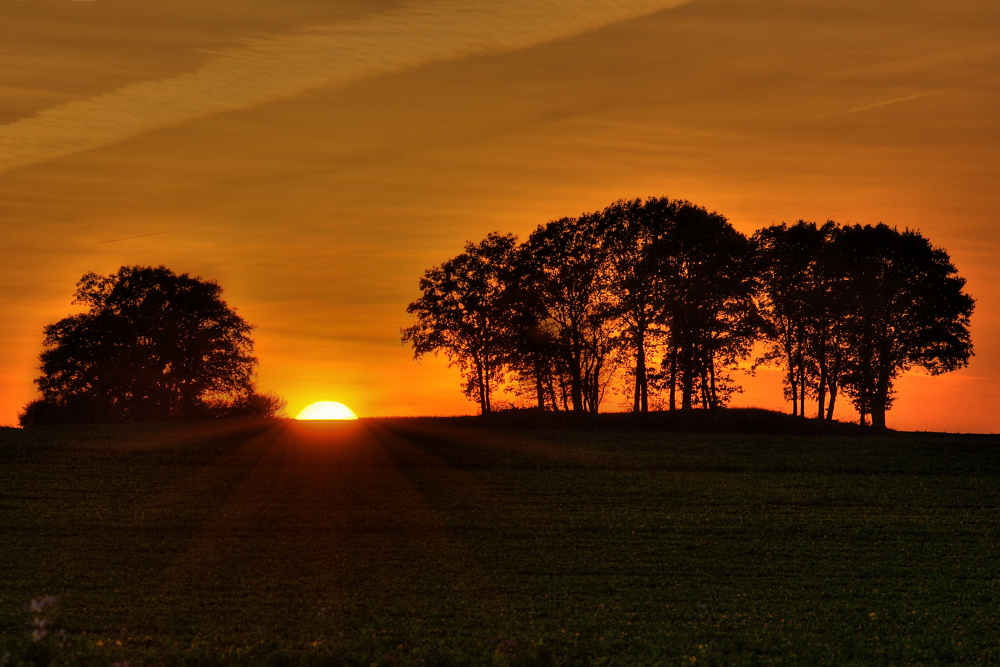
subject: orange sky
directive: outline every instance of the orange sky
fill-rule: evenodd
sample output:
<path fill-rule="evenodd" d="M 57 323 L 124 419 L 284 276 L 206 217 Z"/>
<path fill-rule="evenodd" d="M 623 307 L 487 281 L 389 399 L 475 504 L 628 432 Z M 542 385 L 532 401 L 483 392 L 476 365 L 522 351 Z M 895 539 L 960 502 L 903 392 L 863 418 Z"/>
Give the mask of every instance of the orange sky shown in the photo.
<path fill-rule="evenodd" d="M 914 227 L 949 252 L 978 304 L 972 323 L 976 355 L 968 369 L 938 378 L 904 376 L 888 424 L 894 428 L 992 432 L 1000 430 L 1000 287 L 996 268 L 1000 239 L 1000 2 L 960 0 L 951 3 L 871 0 L 460 0 L 406 2 L 355 0 L 214 1 L 3 0 L 0 6 L 0 350 L 0 424 L 15 423 L 17 411 L 33 397 L 43 326 L 69 314 L 74 283 L 87 271 L 110 273 L 123 264 L 160 265 L 219 281 L 231 306 L 255 325 L 260 387 L 286 396 L 292 414 L 314 400 L 340 400 L 362 415 L 473 413 L 459 389 L 457 374 L 433 358 L 416 365 L 398 339 L 421 274 L 494 230 L 525 235 L 550 219 L 598 209 L 619 198 L 662 196 L 687 199 L 724 214 L 743 232 L 798 218 Z M 784 408 L 776 373 L 762 371 L 735 404 Z M 617 409 L 622 399 L 611 396 L 603 408 Z"/>

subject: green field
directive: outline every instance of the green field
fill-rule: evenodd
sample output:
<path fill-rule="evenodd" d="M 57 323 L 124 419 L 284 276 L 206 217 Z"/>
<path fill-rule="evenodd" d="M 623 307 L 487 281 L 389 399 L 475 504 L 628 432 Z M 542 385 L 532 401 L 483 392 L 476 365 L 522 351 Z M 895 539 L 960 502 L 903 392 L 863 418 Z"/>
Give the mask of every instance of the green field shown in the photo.
<path fill-rule="evenodd" d="M 896 433 L 877 436 L 690 434 L 591 422 L 583 429 L 485 427 L 472 420 L 399 419 L 321 424 L 285 422 L 0 429 L 0 664 L 176 665 L 183 664 L 805 664 L 1000 663 L 1000 438 Z M 28 608 L 48 595 L 56 599 L 39 611 Z"/>

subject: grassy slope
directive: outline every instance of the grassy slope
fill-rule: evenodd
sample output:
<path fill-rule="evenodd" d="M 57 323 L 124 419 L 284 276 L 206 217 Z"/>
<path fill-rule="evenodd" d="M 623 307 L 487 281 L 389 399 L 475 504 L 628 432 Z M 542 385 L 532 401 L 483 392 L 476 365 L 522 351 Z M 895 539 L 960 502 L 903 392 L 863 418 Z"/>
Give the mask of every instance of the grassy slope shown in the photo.
<path fill-rule="evenodd" d="M 0 654 L 83 663 L 327 662 L 588 663 L 877 663 L 1000 660 L 996 633 L 1000 594 L 1000 449 L 997 438 L 922 434 L 859 435 L 687 434 L 619 423 L 555 429 L 536 424 L 477 426 L 468 420 L 405 419 L 330 426 L 209 424 L 1 430 L 0 439 Z M 36 614 L 69 631 L 68 645 L 60 649 L 52 635 L 37 644 L 29 641 L 27 601 L 47 594 L 59 599 L 53 611 Z"/>

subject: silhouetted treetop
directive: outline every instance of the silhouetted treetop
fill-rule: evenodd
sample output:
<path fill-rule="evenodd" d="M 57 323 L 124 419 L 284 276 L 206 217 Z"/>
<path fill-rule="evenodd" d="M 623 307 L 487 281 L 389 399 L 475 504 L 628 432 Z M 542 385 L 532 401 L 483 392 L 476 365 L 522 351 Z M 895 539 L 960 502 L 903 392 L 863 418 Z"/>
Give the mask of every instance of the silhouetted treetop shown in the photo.
<path fill-rule="evenodd" d="M 418 322 L 403 331 L 403 341 L 413 343 L 415 356 L 442 349 L 466 371 L 465 393 L 478 396 L 482 413 L 493 410 L 492 393 L 505 382 L 517 397 L 533 396 L 536 408 L 596 412 L 609 387 L 631 399 L 633 412 L 647 412 L 652 402 L 669 409 L 718 408 L 740 389 L 731 376 L 763 341 L 765 351 L 756 364 L 780 363 L 785 369 L 785 391 L 794 415 L 805 415 L 806 397 L 816 398 L 818 418 L 832 420 L 837 396 L 846 393 L 865 420 L 883 429 L 897 376 L 915 366 L 936 374 L 966 366 L 972 353 L 969 323 L 974 303 L 946 252 L 912 230 L 902 232 L 884 225 L 839 227 L 833 222 L 772 225 L 747 239 L 721 215 L 682 199 L 619 200 L 598 212 L 557 219 L 538 226 L 520 246 L 512 235 L 492 234 L 479 244 L 467 244 L 465 253 L 428 271 L 419 284 L 424 295 L 407 308 Z"/>
<path fill-rule="evenodd" d="M 254 376 L 257 359 L 253 356 L 252 327 L 222 300 L 222 289 L 216 282 L 173 272 L 164 267 L 128 266 L 109 276 L 89 272 L 78 282 L 74 301 L 88 310 L 45 327 L 44 349 L 41 355 L 41 376 L 36 380 L 43 397 L 25 407 L 21 421 L 26 424 L 56 422 L 113 422 L 196 418 L 220 411 L 239 412 L 237 406 L 272 412 L 282 406 L 277 397 L 255 397 Z"/>
<path fill-rule="evenodd" d="M 885 428 L 885 414 L 893 401 L 893 382 L 903 372 L 915 366 L 935 375 L 967 366 L 973 350 L 969 325 L 975 302 L 964 290 L 966 280 L 959 276 L 947 253 L 935 247 L 917 231 L 902 231 L 880 224 L 845 226 L 835 236 L 834 255 L 846 292 L 846 334 L 851 350 L 846 366 L 846 386 L 862 419 L 871 414 L 872 426 Z"/>
<path fill-rule="evenodd" d="M 422 297 L 408 305 L 407 312 L 416 317 L 416 323 L 401 331 L 403 341 L 412 343 L 416 360 L 426 354 L 442 352 L 462 370 L 465 395 L 478 400 L 482 413 L 491 411 L 491 393 L 501 378 L 497 376 L 508 352 L 509 321 L 513 314 L 505 302 L 513 252 L 517 244 L 516 236 L 493 233 L 479 243 L 467 243 L 464 252 L 440 265 L 427 270 L 420 282 Z"/>

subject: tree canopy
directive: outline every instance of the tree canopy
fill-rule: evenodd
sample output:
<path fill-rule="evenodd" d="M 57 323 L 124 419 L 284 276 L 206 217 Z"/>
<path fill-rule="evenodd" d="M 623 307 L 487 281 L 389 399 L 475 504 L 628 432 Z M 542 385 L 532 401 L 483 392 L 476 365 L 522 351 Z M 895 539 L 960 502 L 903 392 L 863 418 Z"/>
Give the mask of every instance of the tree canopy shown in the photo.
<path fill-rule="evenodd" d="M 41 376 L 36 380 L 42 397 L 27 405 L 20 416 L 23 425 L 59 422 L 118 422 L 187 419 L 217 415 L 248 414 L 271 416 L 284 406 L 278 397 L 256 394 L 254 381 L 257 359 L 253 355 L 252 327 L 222 300 L 222 289 L 216 282 L 173 272 L 164 267 L 124 266 L 112 275 L 85 274 L 77 284 L 74 302 L 87 310 L 45 327 L 44 349 L 40 357 Z"/>
<path fill-rule="evenodd" d="M 975 302 L 964 290 L 965 279 L 960 277 L 945 250 L 935 247 L 917 232 L 909 230 L 902 232 L 881 224 L 876 226 L 855 225 L 842 228 L 835 241 L 837 263 L 841 270 L 847 310 L 842 316 L 846 327 L 846 338 L 850 353 L 847 357 L 844 383 L 863 422 L 868 414 L 874 427 L 885 428 L 887 411 L 893 400 L 893 383 L 902 372 L 917 366 L 935 376 L 967 365 L 973 351 L 969 325 Z"/>
<path fill-rule="evenodd" d="M 509 332 L 508 322 L 513 313 L 504 303 L 509 280 L 510 260 L 516 244 L 516 236 L 491 234 L 479 244 L 467 243 L 464 253 L 426 271 L 419 284 L 424 296 L 409 305 L 407 311 L 417 317 L 416 323 L 402 331 L 403 339 L 412 343 L 415 357 L 441 351 L 463 371 L 463 391 L 471 398 L 476 398 L 483 413 L 490 412 L 492 391 L 499 382 L 497 375 L 509 346 L 505 339 Z"/>
<path fill-rule="evenodd" d="M 819 419 L 833 419 L 837 395 L 847 395 L 864 421 L 883 429 L 896 378 L 916 366 L 934 375 L 964 367 L 973 353 L 969 325 L 974 303 L 946 252 L 913 230 L 899 231 L 883 224 L 843 226 L 800 222 L 769 226 L 748 239 L 719 214 L 679 199 L 618 200 L 601 211 L 541 224 L 521 245 L 513 235 L 490 234 L 481 244 L 467 243 L 465 253 L 428 271 L 420 285 L 424 295 L 407 308 L 418 322 L 403 331 L 403 341 L 413 343 L 415 356 L 442 350 L 466 371 L 466 394 L 478 396 L 481 413 L 493 410 L 492 393 L 505 384 L 518 396 L 534 395 L 537 408 L 596 412 L 609 386 L 630 399 L 632 411 L 645 412 L 656 395 L 660 407 L 685 410 L 722 407 L 739 388 L 729 373 L 762 349 L 756 364 L 781 364 L 793 414 L 805 416 L 807 397 L 816 398 Z"/>

